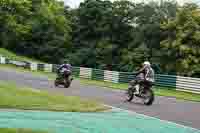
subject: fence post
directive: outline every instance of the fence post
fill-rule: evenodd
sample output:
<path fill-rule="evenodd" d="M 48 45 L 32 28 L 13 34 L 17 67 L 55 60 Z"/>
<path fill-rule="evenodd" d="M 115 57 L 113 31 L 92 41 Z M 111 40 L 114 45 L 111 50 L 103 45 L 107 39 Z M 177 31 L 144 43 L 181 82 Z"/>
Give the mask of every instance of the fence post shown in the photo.
<path fill-rule="evenodd" d="M 0 64 L 6 64 L 6 58 L 4 57 L 0 57 Z"/>
<path fill-rule="evenodd" d="M 80 67 L 80 72 L 79 76 L 82 78 L 84 78 L 91 79 L 92 75 L 92 70 L 93 69 L 89 68 Z"/>
<path fill-rule="evenodd" d="M 37 71 L 38 69 L 37 65 L 39 64 L 31 62 L 30 65 L 30 70 L 33 71 Z"/>
<path fill-rule="evenodd" d="M 53 72 L 53 65 L 51 64 L 45 64 L 44 67 L 44 72 Z"/>
<path fill-rule="evenodd" d="M 119 72 L 113 71 L 109 71 L 105 70 L 104 73 L 104 81 L 108 82 L 119 83 Z"/>

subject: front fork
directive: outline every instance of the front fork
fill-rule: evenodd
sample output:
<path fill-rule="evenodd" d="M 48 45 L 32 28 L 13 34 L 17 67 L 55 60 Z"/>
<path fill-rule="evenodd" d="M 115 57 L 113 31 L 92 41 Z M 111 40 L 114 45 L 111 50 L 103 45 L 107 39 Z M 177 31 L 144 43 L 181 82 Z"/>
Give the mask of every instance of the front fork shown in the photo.
<path fill-rule="evenodd" d="M 135 91 L 135 90 L 134 86 L 131 85 L 130 84 L 126 93 L 129 94 L 136 92 Z"/>

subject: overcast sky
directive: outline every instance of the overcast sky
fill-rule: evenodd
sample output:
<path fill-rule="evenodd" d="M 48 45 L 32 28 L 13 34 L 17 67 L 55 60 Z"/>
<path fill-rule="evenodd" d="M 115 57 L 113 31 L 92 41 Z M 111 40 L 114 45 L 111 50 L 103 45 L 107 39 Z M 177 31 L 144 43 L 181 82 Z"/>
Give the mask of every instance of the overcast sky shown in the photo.
<path fill-rule="evenodd" d="M 80 2 L 83 2 L 85 0 L 61 0 L 64 1 L 66 5 L 68 5 L 73 8 L 75 8 L 79 6 Z M 182 4 L 183 3 L 188 2 L 192 2 L 199 3 L 200 5 L 200 0 L 177 0 L 178 2 Z M 135 1 L 149 1 L 147 0 L 132 0 Z M 113 1 L 115 0 L 110 0 Z"/>

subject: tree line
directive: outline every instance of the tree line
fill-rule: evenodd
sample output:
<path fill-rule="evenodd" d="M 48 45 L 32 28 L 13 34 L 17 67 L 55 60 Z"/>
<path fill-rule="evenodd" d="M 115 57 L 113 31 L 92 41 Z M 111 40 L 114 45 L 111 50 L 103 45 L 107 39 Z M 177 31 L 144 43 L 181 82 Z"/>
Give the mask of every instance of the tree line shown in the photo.
<path fill-rule="evenodd" d="M 69 59 L 72 65 L 120 71 L 133 71 L 139 68 L 144 60 L 148 60 L 152 62 L 153 66 L 157 73 L 172 74 L 176 74 L 188 76 L 200 77 L 200 11 L 198 5 L 191 3 L 185 4 L 181 6 L 174 1 L 168 1 L 141 3 L 136 3 L 125 0 L 111 2 L 107 0 L 86 0 L 80 4 L 79 8 L 73 9 L 69 8 L 62 2 L 55 0 L 0 0 L 0 46 L 15 52 L 19 54 L 42 60 L 49 63 L 61 63 L 63 59 Z"/>

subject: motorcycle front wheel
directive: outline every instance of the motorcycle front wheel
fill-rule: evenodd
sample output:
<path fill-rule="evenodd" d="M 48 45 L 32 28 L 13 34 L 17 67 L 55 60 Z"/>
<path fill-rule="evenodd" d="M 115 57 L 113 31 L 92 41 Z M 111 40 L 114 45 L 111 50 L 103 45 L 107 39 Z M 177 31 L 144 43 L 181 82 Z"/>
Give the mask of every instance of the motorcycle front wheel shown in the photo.
<path fill-rule="evenodd" d="M 71 83 L 68 79 L 64 79 L 64 86 L 65 88 L 69 88 Z"/>
<path fill-rule="evenodd" d="M 132 101 L 134 97 L 134 93 L 132 87 L 129 87 L 126 93 L 126 101 L 131 102 Z"/>
<path fill-rule="evenodd" d="M 145 94 L 144 103 L 145 105 L 149 106 L 153 104 L 155 98 L 154 93 L 152 90 L 153 89 L 148 89 L 148 91 L 147 89 L 145 93 L 144 96 Z"/>
<path fill-rule="evenodd" d="M 59 85 L 58 81 L 60 80 L 56 79 L 54 82 L 55 87 L 59 86 Z"/>

